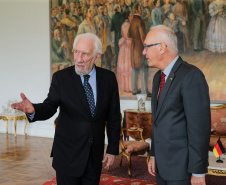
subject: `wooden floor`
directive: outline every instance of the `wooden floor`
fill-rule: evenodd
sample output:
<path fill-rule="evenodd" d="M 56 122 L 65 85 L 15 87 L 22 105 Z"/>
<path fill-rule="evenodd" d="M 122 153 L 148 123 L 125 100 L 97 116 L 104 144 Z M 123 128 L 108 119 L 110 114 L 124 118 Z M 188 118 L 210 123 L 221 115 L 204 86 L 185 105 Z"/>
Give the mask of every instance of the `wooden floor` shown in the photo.
<path fill-rule="evenodd" d="M 55 171 L 52 167 L 52 159 L 49 157 L 50 155 L 53 139 L 49 138 L 45 138 L 28 136 L 27 140 L 24 136 L 18 135 L 16 139 L 13 134 L 6 135 L 8 134 L 0 134 L 0 185 L 41 185 L 45 182 L 52 179 L 55 175 Z"/>

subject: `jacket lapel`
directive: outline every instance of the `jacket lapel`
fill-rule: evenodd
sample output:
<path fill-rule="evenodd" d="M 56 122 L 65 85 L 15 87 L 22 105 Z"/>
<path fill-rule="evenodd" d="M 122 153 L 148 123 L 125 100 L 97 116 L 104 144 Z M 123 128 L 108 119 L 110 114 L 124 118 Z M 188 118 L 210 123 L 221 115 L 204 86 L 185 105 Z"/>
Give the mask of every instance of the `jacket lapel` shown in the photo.
<path fill-rule="evenodd" d="M 156 111 L 157 107 L 157 100 L 158 92 L 160 81 L 161 75 L 161 71 L 159 71 L 156 73 L 155 80 L 153 82 L 152 97 L 152 110 L 153 120 L 155 120 Z"/>
<path fill-rule="evenodd" d="M 161 94 L 159 98 L 159 102 L 158 103 L 154 121 L 154 124 L 157 119 L 159 114 L 164 101 L 168 91 L 174 79 L 175 77 L 176 79 L 175 71 L 176 73 L 176 71 L 179 67 L 181 65 L 182 59 L 181 60 L 180 56 L 174 65 L 171 71 L 163 88 Z M 156 98 L 157 100 L 157 95 Z"/>
<path fill-rule="evenodd" d="M 76 90 L 77 93 L 80 98 L 78 99 L 80 99 L 83 106 L 88 110 L 85 110 L 89 113 L 90 117 L 92 117 L 88 102 L 87 98 L 86 97 L 85 92 L 81 79 L 80 75 L 78 75 L 75 71 L 75 67 L 73 67 L 72 75 L 74 79 Z"/>
<path fill-rule="evenodd" d="M 100 68 L 95 66 L 96 68 L 96 77 L 97 93 L 97 99 L 95 111 L 94 118 L 95 118 L 100 108 L 102 101 L 101 101 L 104 94 L 103 91 L 104 93 L 104 81 L 102 77 L 102 74 Z"/>

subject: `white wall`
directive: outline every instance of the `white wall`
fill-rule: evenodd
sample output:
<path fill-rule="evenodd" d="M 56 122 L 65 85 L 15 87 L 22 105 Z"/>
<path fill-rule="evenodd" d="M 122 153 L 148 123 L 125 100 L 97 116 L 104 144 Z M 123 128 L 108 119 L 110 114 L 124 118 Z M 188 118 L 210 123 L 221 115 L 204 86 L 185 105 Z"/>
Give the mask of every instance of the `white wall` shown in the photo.
<path fill-rule="evenodd" d="M 0 96 L 0 113 L 2 110 L 2 105 L 6 105 L 6 101 L 15 99 L 20 100 L 20 93 L 22 92 L 34 103 L 42 102 L 46 97 L 50 83 L 50 39 L 49 16 L 49 0 L 0 0 L 0 77 L 0 83 L 1 87 Z M 54 135 L 54 127 L 53 123 L 57 113 L 54 117 L 48 120 L 28 124 L 27 131 L 28 135 L 35 136 L 50 137 L 51 139 Z M 137 109 L 137 100 L 121 100 L 121 111 L 128 109 Z M 17 134 L 23 134 L 25 121 L 18 121 L 17 126 Z M 0 132 L 5 133 L 6 131 L 6 123 L 2 120 L 0 120 Z M 9 124 L 9 133 L 14 133 L 14 126 L 12 120 Z M 148 101 L 146 105 L 146 109 L 150 109 L 150 101 Z"/>
<path fill-rule="evenodd" d="M 2 110 L 2 105 L 6 104 L 7 100 L 15 99 L 20 100 L 20 93 L 23 91 L 32 102 L 42 102 L 47 95 L 50 83 L 50 59 L 49 14 L 49 0 L 0 0 L 0 57 L 0 83 L 1 87 L 0 96 L 0 113 Z M 33 135 L 53 137 L 53 120 L 47 120 L 49 121 L 30 124 L 29 123 L 27 131 L 29 135 Z M 18 121 L 18 134 L 23 134 L 23 130 L 25 122 L 23 121 Z M 0 132 L 5 132 L 6 123 L 0 119 Z M 14 133 L 13 124 L 9 121 L 9 133 Z"/>

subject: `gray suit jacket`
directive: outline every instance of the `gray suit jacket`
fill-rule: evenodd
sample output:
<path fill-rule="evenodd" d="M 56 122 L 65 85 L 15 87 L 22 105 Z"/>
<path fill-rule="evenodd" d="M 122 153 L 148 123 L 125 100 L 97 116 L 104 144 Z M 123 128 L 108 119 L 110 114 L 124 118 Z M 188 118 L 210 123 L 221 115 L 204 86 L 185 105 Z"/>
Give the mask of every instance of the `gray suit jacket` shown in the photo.
<path fill-rule="evenodd" d="M 170 181 L 171 180 L 182 180 L 190 178 L 191 173 L 200 174 L 207 172 L 208 162 L 208 153 L 211 125 L 209 89 L 203 73 L 196 67 L 185 62 L 179 57 L 172 69 L 163 88 L 163 89 L 157 106 L 157 98 L 159 87 L 161 71 L 158 71 L 155 75 L 153 81 L 152 107 L 153 123 L 152 139 L 151 152 L 151 156 L 155 156 L 155 159 L 158 172 L 164 180 Z"/>

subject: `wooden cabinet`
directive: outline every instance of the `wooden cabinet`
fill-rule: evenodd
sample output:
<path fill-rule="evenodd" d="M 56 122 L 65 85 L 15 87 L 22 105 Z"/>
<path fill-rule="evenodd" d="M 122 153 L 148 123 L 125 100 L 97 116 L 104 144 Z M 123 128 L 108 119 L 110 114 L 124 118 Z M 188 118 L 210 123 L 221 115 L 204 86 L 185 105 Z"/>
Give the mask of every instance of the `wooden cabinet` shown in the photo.
<path fill-rule="evenodd" d="M 144 139 L 151 138 L 152 130 L 152 115 L 151 111 L 141 111 L 129 109 L 125 110 L 124 111 L 124 115 L 123 126 L 124 128 L 139 127 L 143 129 L 143 137 Z M 125 138 L 129 139 L 128 138 L 128 136 L 132 137 L 133 138 L 139 138 L 139 133 L 133 132 L 125 132 L 124 134 Z"/>

